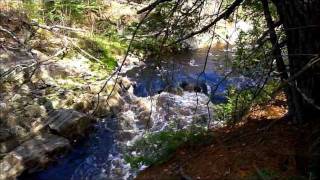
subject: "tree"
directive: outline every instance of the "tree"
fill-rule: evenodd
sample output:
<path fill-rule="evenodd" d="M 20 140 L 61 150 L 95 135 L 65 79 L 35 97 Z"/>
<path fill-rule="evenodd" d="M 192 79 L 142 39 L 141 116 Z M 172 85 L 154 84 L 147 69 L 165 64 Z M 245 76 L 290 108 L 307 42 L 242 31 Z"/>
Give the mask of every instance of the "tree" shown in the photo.
<path fill-rule="evenodd" d="M 296 74 L 313 61 L 317 61 L 319 59 L 320 51 L 320 0 L 314 0 L 306 1 L 300 0 L 272 0 L 276 7 L 286 33 L 289 64 L 289 75 L 292 76 Z M 311 66 L 298 77 L 290 84 L 291 94 L 287 94 L 291 97 L 292 108 L 291 111 L 299 118 L 300 122 L 304 122 L 318 119 L 320 114 L 320 110 L 319 106 L 320 102 L 320 67 L 319 63 Z M 316 129 L 313 134 L 314 138 L 312 147 L 311 148 L 312 157 L 310 170 L 311 172 L 310 179 L 316 179 L 320 178 L 319 169 L 320 162 L 319 149 L 319 131 Z"/>
<path fill-rule="evenodd" d="M 273 2 L 276 6 L 279 16 L 284 28 L 287 40 L 287 46 L 289 57 L 289 75 L 292 76 L 297 73 L 312 60 L 314 60 L 314 57 L 318 57 L 320 52 L 320 8 L 320 1 L 316 0 L 305 1 L 301 0 L 273 0 Z M 319 117 L 320 113 L 320 109 L 318 104 L 320 104 L 320 80 L 320 66 L 318 64 L 311 67 L 290 83 L 290 88 L 293 94 L 290 94 L 293 106 L 291 110 L 295 116 L 299 118 L 300 122 L 305 121 Z"/>

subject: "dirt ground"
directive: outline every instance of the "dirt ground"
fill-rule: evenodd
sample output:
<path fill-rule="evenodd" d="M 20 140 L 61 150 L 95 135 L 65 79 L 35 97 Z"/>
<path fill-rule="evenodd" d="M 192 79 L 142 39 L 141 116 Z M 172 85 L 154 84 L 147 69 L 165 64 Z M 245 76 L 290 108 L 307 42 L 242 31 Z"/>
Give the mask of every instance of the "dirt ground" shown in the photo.
<path fill-rule="evenodd" d="M 174 179 L 206 179 L 210 180 L 219 179 L 287 179 L 305 179 L 308 165 L 309 155 L 309 141 L 311 134 L 311 126 L 296 125 L 285 116 L 287 112 L 285 105 L 285 99 L 282 95 L 266 105 L 253 107 L 247 118 L 234 127 L 226 127 L 218 129 L 212 131 L 215 141 L 209 145 L 200 147 L 198 146 L 194 147 L 187 146 L 180 148 L 170 160 L 163 164 L 151 166 L 139 174 L 137 178 L 141 180 L 161 179 L 165 180 Z"/>

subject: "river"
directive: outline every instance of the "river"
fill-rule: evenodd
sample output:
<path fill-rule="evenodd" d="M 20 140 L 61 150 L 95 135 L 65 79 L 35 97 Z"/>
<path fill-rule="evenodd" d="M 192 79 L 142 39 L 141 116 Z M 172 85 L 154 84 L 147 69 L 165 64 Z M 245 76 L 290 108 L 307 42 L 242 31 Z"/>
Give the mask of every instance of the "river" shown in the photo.
<path fill-rule="evenodd" d="M 18 178 L 21 180 L 85 180 L 120 179 L 133 179 L 136 172 L 124 161 L 124 154 L 126 147 L 131 145 L 136 138 L 142 136 L 147 128 L 149 132 L 156 132 L 165 130 L 169 128 L 172 119 L 179 119 L 179 125 L 175 128 L 187 128 L 193 121 L 195 116 L 207 116 L 208 110 L 205 104 L 209 100 L 213 103 L 222 103 L 226 101 L 225 94 L 227 86 L 231 84 L 240 88 L 248 84 L 248 79 L 242 76 L 231 74 L 227 81 L 220 82 L 222 78 L 231 71 L 230 61 L 225 59 L 233 59 L 233 54 L 224 52 L 209 52 L 207 64 L 205 60 L 207 54 L 206 50 L 200 50 L 192 52 L 183 53 L 175 55 L 161 62 L 161 69 L 156 65 L 155 60 L 148 60 L 142 65 L 131 69 L 121 74 L 123 76 L 127 76 L 134 84 L 132 87 L 132 93 L 128 93 L 124 99 L 127 99 L 122 111 L 114 117 L 100 120 L 95 126 L 94 130 L 74 146 L 73 150 L 68 154 L 62 157 L 55 163 L 48 167 L 48 169 L 32 174 L 24 174 Z M 145 120 L 149 113 L 150 122 L 146 122 Z M 213 95 L 212 89 L 217 89 Z M 206 68 L 204 72 L 203 69 L 206 63 Z M 201 123 L 206 126 L 206 121 Z M 219 88 L 215 88 L 218 83 Z M 127 125 L 122 124 L 127 121 Z"/>

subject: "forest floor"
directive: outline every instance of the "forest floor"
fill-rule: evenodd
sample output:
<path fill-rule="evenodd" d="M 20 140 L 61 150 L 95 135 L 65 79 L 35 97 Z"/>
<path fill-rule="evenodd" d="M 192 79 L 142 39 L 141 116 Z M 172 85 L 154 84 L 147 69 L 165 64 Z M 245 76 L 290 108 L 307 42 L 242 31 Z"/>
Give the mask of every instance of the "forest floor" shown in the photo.
<path fill-rule="evenodd" d="M 202 179 L 302 179 L 307 169 L 310 139 L 311 134 L 310 127 L 300 128 L 289 120 L 286 116 L 287 109 L 285 105 L 285 99 L 283 95 L 280 95 L 271 102 L 262 106 L 257 106 L 252 109 L 247 117 L 235 126 L 231 127 L 226 127 L 212 130 L 213 135 L 215 140 L 208 145 L 202 146 L 194 146 L 186 145 L 178 149 L 171 159 L 162 164 L 152 166 L 143 171 L 138 175 L 137 179 Z"/>

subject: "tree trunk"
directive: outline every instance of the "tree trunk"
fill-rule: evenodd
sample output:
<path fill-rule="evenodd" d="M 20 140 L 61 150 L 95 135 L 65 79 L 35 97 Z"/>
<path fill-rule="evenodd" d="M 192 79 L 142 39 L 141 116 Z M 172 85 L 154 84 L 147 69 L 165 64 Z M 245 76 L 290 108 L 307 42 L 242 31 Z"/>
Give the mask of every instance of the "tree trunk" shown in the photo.
<path fill-rule="evenodd" d="M 291 76 L 298 72 L 303 67 L 315 56 L 319 56 L 320 52 L 320 0 L 273 0 L 284 27 L 287 39 L 287 44 L 289 64 L 289 72 Z M 291 100 L 296 102 L 295 105 L 293 114 L 299 117 L 300 122 L 314 121 L 313 123 L 319 124 L 320 116 L 320 65 L 318 62 L 297 78 L 290 86 L 292 94 Z M 320 131 L 316 128 L 313 133 L 313 142 L 311 147 L 310 178 L 308 179 L 320 179 Z"/>
<path fill-rule="evenodd" d="M 320 0 L 311 0 L 307 1 L 303 0 L 274 0 L 279 15 L 284 27 L 287 39 L 287 43 L 289 64 L 289 72 L 291 76 L 298 72 L 303 67 L 315 56 L 319 56 L 320 50 Z M 292 82 L 290 87 L 293 91 L 292 95 L 292 100 L 298 102 L 292 104 L 296 104 L 295 111 L 296 117 L 299 117 L 300 122 L 305 122 L 316 118 L 320 118 L 320 111 L 317 107 L 320 103 L 320 66 L 318 62 L 301 75 L 293 82 Z"/>
<path fill-rule="evenodd" d="M 272 44 L 272 53 L 276 61 L 276 64 L 277 70 L 280 74 L 280 77 L 282 81 L 283 82 L 288 80 L 288 73 L 286 69 L 286 66 L 283 59 L 280 46 L 278 42 L 278 38 L 275 29 L 275 25 L 272 19 L 272 14 L 271 16 L 268 0 L 261 0 L 265 17 L 269 31 L 270 36 L 270 40 Z M 292 98 L 293 93 L 294 93 L 290 87 L 285 87 L 284 91 L 287 96 L 288 106 L 289 112 L 289 116 L 292 116 L 292 112 L 296 112 L 298 113 L 294 115 L 299 117 L 297 119 L 301 119 L 300 115 L 302 114 L 298 111 L 301 110 L 298 108 L 299 104 L 295 101 Z"/>

